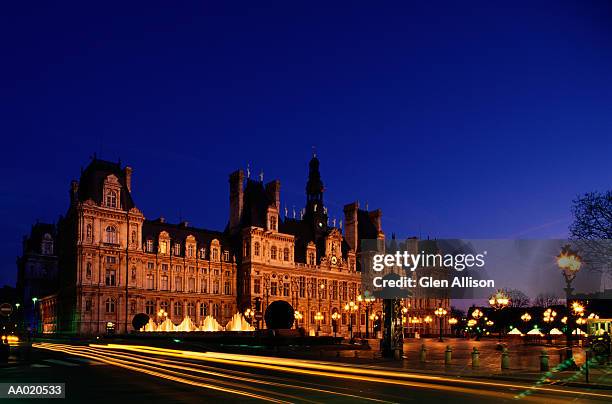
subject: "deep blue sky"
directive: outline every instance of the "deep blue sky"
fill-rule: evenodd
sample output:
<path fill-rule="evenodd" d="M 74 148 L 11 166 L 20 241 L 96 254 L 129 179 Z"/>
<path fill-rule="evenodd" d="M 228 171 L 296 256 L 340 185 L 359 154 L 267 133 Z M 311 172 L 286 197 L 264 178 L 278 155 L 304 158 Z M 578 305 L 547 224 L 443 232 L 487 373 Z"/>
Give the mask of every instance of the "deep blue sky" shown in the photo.
<path fill-rule="evenodd" d="M 341 205 L 355 200 L 383 209 L 383 225 L 389 234 L 463 238 L 566 237 L 572 199 L 581 192 L 610 189 L 612 168 L 612 6 L 606 2 L 530 2 L 497 6 L 484 2 L 412 2 L 361 7 L 350 1 L 332 8 L 311 2 L 285 2 L 256 9 L 253 1 L 223 9 L 194 2 L 191 6 L 147 1 L 137 5 L 127 2 L 112 4 L 3 4 L 0 14 L 0 132 L 3 140 L 0 189 L 3 230 L 0 234 L 0 284 L 14 282 L 21 239 L 35 220 L 53 221 L 67 209 L 69 184 L 92 154 L 130 164 L 134 169 L 134 200 L 149 219 L 162 215 L 174 222 L 181 215 L 194 225 L 222 230 L 228 218 L 228 173 L 250 163 L 255 175 L 263 168 L 266 180 L 281 179 L 283 205 L 303 207 L 308 162 L 313 144 L 317 149 L 331 215 L 341 216 Z"/>

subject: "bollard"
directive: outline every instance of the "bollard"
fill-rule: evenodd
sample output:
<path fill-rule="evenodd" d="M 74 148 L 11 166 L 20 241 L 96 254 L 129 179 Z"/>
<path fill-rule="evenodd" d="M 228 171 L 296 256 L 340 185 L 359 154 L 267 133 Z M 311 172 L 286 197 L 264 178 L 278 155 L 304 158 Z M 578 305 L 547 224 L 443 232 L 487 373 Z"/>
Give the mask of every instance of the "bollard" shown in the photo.
<path fill-rule="evenodd" d="M 508 350 L 505 346 L 502 350 L 501 359 L 501 369 L 508 369 L 510 368 L 509 363 L 509 357 Z"/>
<path fill-rule="evenodd" d="M 549 371 L 549 358 L 546 349 L 542 349 L 540 357 L 540 370 L 543 371 Z"/>
<path fill-rule="evenodd" d="M 424 363 L 425 361 L 426 363 L 426 351 L 425 344 L 422 344 L 422 346 L 420 352 L 420 362 Z"/>
<path fill-rule="evenodd" d="M 451 364 L 452 352 L 452 348 L 449 346 L 451 345 L 447 345 L 445 352 L 445 365 L 449 365 Z"/>
<path fill-rule="evenodd" d="M 472 358 L 472 367 L 475 368 L 479 367 L 479 352 L 477 348 L 475 346 L 471 354 Z"/>

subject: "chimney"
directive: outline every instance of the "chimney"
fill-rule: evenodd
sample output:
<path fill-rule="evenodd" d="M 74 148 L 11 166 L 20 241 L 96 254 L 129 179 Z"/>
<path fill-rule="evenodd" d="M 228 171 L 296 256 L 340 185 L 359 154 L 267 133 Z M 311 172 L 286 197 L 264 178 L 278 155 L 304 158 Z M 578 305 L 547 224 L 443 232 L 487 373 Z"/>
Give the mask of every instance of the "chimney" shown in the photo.
<path fill-rule="evenodd" d="M 129 192 L 131 193 L 131 184 L 132 168 L 128 166 L 127 165 L 124 169 L 125 179 L 126 182 L 126 186 Z"/>
<path fill-rule="evenodd" d="M 230 174 L 229 178 L 230 192 L 230 216 L 229 221 L 230 232 L 234 233 L 239 230 L 239 227 L 242 216 L 244 204 L 244 172 L 240 169 Z"/>
<path fill-rule="evenodd" d="M 70 200 L 72 205 L 76 204 L 78 200 L 78 189 L 79 185 L 78 181 L 74 180 L 72 180 L 71 183 L 70 196 Z"/>
<path fill-rule="evenodd" d="M 265 185 L 265 188 L 268 199 L 274 201 L 274 204 L 276 208 L 280 211 L 280 181 L 278 180 L 273 180 Z"/>
<path fill-rule="evenodd" d="M 355 201 L 354 203 L 348 204 L 344 206 L 345 224 L 345 239 L 347 243 L 353 251 L 357 252 L 358 234 L 358 215 L 359 203 Z"/>

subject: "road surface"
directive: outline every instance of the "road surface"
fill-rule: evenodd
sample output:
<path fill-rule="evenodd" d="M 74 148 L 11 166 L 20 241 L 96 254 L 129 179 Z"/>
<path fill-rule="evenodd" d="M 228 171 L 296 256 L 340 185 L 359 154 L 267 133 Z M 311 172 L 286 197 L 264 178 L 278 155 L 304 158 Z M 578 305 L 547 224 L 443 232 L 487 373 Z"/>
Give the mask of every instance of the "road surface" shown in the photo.
<path fill-rule="evenodd" d="M 612 391 L 550 386 L 539 386 L 516 382 L 475 380 L 438 376 L 313 360 L 301 360 L 222 353 L 181 351 L 147 346 L 102 344 L 80 345 L 49 343 L 35 343 L 29 364 L 0 368 L 0 378 L 4 382 L 66 382 L 66 399 L 61 401 L 80 403 L 110 402 L 117 400 L 136 403 L 157 401 L 182 403 L 203 402 L 348 403 L 352 402 L 375 403 L 391 402 L 398 403 L 450 402 L 455 403 L 493 403 L 522 401 L 546 403 L 557 402 L 612 402 Z"/>

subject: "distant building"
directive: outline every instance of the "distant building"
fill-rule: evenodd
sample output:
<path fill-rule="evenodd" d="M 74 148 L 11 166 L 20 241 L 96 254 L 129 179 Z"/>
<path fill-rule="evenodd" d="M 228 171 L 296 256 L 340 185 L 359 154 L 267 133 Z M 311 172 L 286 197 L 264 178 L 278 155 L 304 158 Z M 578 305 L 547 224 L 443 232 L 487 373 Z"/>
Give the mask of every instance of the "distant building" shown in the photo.
<path fill-rule="evenodd" d="M 94 158 L 70 188 L 70 207 L 58 224 L 59 282 L 57 290 L 42 300 L 40 305 L 45 331 L 82 334 L 99 334 L 114 330 L 118 332 L 132 331 L 131 319 L 138 313 L 145 313 L 158 322 L 158 311 L 163 310 L 176 325 L 187 315 L 198 325 L 210 314 L 223 326 L 235 312 L 244 312 L 248 307 L 263 314 L 269 304 L 277 300 L 287 301 L 302 314 L 298 324 L 310 332 L 348 334 L 351 322 L 355 333 L 365 333 L 366 317 L 364 306 L 350 315 L 343 309 L 349 301 L 357 302 L 361 289 L 359 266 L 360 243 L 362 239 L 384 239 L 380 210 L 369 211 L 360 209 L 358 202 L 344 206 L 344 236 L 341 222 L 330 221 L 323 199 L 324 189 L 319 170 L 319 159 L 314 155 L 309 164 L 305 208 L 297 212 L 281 208 L 279 180 L 263 183 L 263 174 L 257 179 L 250 178 L 250 173 L 239 170 L 229 175 L 229 221 L 223 232 L 190 226 L 187 222 L 171 224 L 162 219 L 147 220 L 132 198 L 132 168 Z M 382 314 L 378 301 L 370 312 Z M 431 302 L 431 311 L 437 307 L 437 302 Z M 332 320 L 333 313 L 338 313 L 338 320 Z"/>
<path fill-rule="evenodd" d="M 57 290 L 58 286 L 58 257 L 56 252 L 57 246 L 57 232 L 55 224 L 37 223 L 31 227 L 30 234 L 23 238 L 22 255 L 17 258 L 17 298 L 20 304 L 19 309 L 19 316 L 26 328 L 36 330 L 40 325 L 38 319 L 36 306 L 40 303 L 40 299 Z"/>

